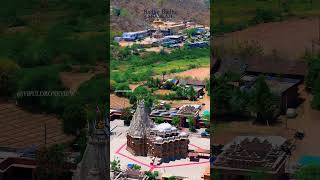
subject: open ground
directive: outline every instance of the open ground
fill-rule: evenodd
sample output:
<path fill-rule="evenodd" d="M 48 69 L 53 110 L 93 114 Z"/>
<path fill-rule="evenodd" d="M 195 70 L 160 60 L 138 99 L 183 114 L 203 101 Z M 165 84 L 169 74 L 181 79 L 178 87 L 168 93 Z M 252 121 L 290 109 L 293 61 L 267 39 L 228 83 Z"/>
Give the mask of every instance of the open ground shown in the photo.
<path fill-rule="evenodd" d="M 244 30 L 226 34 L 224 36 L 218 37 L 214 40 L 216 45 L 219 46 L 229 47 L 236 46 L 237 42 L 249 41 L 253 40 L 258 42 L 263 48 L 265 54 L 271 54 L 274 49 L 282 56 L 290 60 L 294 60 L 300 58 L 305 52 L 307 48 L 310 52 L 312 49 L 312 40 L 319 40 L 319 22 L 317 18 L 306 18 L 304 19 L 293 19 L 286 21 L 260 24 L 256 26 L 248 28 Z M 315 51 L 317 48 L 315 45 Z"/>
<path fill-rule="evenodd" d="M 110 123 L 113 134 L 110 139 L 110 156 L 111 160 L 118 158 L 121 164 L 121 168 L 125 169 L 127 165 L 131 163 L 140 165 L 143 171 L 158 171 L 161 173 L 166 173 L 171 174 L 177 176 L 187 177 L 191 180 L 199 180 L 199 176 L 200 178 L 209 164 L 209 159 L 202 159 L 198 162 L 190 162 L 189 159 L 184 159 L 168 162 L 170 163 L 163 163 L 160 165 L 150 165 L 151 159 L 150 157 L 133 156 L 125 149 L 126 145 L 126 133 L 129 127 L 123 126 L 123 121 L 119 120 L 115 120 Z M 210 139 L 206 138 L 201 138 L 199 133 L 197 134 L 192 134 L 189 139 L 190 141 L 189 148 L 194 150 L 198 148 L 205 149 L 210 149 Z"/>

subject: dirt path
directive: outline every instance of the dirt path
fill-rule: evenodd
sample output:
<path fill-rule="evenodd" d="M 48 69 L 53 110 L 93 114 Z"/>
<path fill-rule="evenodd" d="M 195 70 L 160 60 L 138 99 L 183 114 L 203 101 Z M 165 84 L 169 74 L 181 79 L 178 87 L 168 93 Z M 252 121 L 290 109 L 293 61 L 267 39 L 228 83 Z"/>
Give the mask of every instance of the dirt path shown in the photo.
<path fill-rule="evenodd" d="M 320 132 L 319 134 L 320 126 L 320 111 L 314 110 L 311 107 L 311 105 L 312 95 L 308 94 L 304 89 L 304 86 L 300 86 L 300 93 L 302 98 L 306 100 L 304 102 L 298 109 L 298 115 L 295 119 L 289 120 L 288 125 L 289 128 L 296 129 L 300 131 L 304 131 L 305 133 L 305 138 L 301 141 L 297 141 L 297 147 L 295 151 L 293 153 L 292 159 L 297 161 L 299 157 L 303 155 L 310 155 L 319 156 L 320 154 L 320 143 L 319 138 Z"/>
<path fill-rule="evenodd" d="M 237 42 L 254 40 L 264 47 L 265 53 L 268 54 L 272 53 L 273 48 L 277 50 L 279 54 L 290 59 L 294 59 L 299 58 L 304 54 L 306 49 L 311 50 L 312 44 L 312 40 L 318 39 L 318 33 L 319 26 L 317 17 L 312 19 L 294 19 L 286 21 L 281 22 L 267 23 L 248 28 L 244 30 L 227 34 L 223 37 L 217 37 L 214 42 L 218 45 L 223 45 L 226 47 L 232 47 L 232 44 L 236 45 Z"/>
<path fill-rule="evenodd" d="M 93 73 L 84 73 L 66 72 L 61 72 L 60 75 L 60 77 L 64 85 L 64 86 L 69 88 L 71 92 L 76 92 L 76 91 L 82 83 L 87 81 L 91 79 L 95 74 Z"/>

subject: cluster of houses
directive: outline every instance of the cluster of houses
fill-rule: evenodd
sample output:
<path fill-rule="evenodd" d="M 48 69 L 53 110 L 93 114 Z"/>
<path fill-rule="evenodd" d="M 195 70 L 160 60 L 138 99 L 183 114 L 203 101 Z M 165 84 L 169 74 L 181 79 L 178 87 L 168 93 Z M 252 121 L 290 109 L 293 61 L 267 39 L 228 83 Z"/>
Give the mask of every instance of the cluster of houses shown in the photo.
<path fill-rule="evenodd" d="M 210 46 L 208 42 L 210 37 L 210 29 L 201 25 L 198 25 L 192 22 L 170 22 L 168 21 L 154 20 L 151 26 L 152 27 L 145 30 L 132 32 L 124 32 L 121 37 L 115 37 L 114 39 L 124 46 L 135 44 L 139 44 L 142 48 L 158 47 L 160 46 L 170 48 L 178 48 L 183 47 L 185 43 L 190 48 L 202 48 Z M 189 38 L 185 31 L 189 29 L 194 29 L 195 31 L 191 38 L 190 36 Z"/>
<path fill-rule="evenodd" d="M 294 146 L 294 142 L 280 136 L 259 136 L 253 135 L 251 136 L 237 136 L 230 142 L 221 147 L 218 153 L 215 154 L 214 161 L 211 172 L 220 179 L 250 179 L 251 173 L 257 173 L 259 169 L 263 170 L 263 176 L 268 179 L 275 180 L 286 178 L 294 172 L 289 171 L 286 163 L 291 155 L 291 151 Z M 215 76 L 220 76 L 225 73 L 232 72 L 240 75 L 240 80 L 229 82 L 230 85 L 243 91 L 247 91 L 251 89 L 260 75 L 264 75 L 266 83 L 273 94 L 279 97 L 279 111 L 278 115 L 285 114 L 289 117 L 288 113 L 295 109 L 301 102 L 299 91 L 299 86 L 303 83 L 307 70 L 307 61 L 277 59 L 273 57 L 266 56 L 260 57 L 252 57 L 243 59 L 232 56 L 226 56 L 222 58 L 214 58 L 212 64 L 212 70 Z"/>
<path fill-rule="evenodd" d="M 201 112 L 203 106 L 198 104 L 185 104 L 175 108 L 166 109 L 166 102 L 162 101 L 159 105 L 155 105 L 152 109 L 151 113 L 149 114 L 151 119 L 154 120 L 157 118 L 162 118 L 166 122 L 171 123 L 172 119 L 176 116 L 180 118 L 180 122 L 179 127 L 188 127 L 187 118 L 192 116 L 196 123 L 196 127 L 205 127 L 209 125 L 204 122 L 209 120 L 203 119 L 203 114 L 199 112 Z M 206 84 L 205 81 L 192 79 L 168 79 L 162 83 L 163 85 L 167 82 L 170 82 L 175 85 L 187 88 L 191 87 L 195 90 L 197 98 L 202 98 L 205 93 Z M 110 120 L 119 119 L 121 118 L 122 112 L 125 107 L 114 107 L 110 109 Z M 121 105 L 121 102 L 117 103 Z M 133 115 L 134 110 L 132 110 Z"/>
<path fill-rule="evenodd" d="M 204 89 L 206 88 L 206 84 L 205 81 L 192 79 L 168 79 L 162 83 L 162 88 L 166 88 L 165 85 L 169 82 L 173 84 L 174 85 L 187 88 L 191 87 L 195 90 L 197 98 L 202 98 L 202 97 L 205 93 Z"/>
<path fill-rule="evenodd" d="M 212 68 L 215 76 L 219 76 L 225 73 L 230 72 L 236 73 L 240 75 L 240 80 L 236 82 L 232 82 L 233 86 L 243 91 L 250 90 L 255 83 L 259 75 L 264 75 L 267 84 L 269 88 L 273 94 L 279 97 L 279 114 L 286 114 L 289 109 L 295 109 L 299 105 L 300 101 L 298 89 L 299 85 L 303 82 L 304 76 L 306 75 L 307 63 L 303 61 L 285 60 L 280 60 L 274 59 L 270 57 L 264 56 L 266 57 L 255 57 L 244 59 L 233 57 L 226 57 L 222 59 L 214 59 Z"/>

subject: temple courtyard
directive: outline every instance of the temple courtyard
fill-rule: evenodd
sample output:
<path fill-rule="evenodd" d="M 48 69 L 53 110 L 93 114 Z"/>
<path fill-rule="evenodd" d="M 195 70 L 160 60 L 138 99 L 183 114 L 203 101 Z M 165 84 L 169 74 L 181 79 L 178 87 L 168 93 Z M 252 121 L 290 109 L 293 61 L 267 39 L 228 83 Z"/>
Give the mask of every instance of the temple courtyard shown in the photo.
<path fill-rule="evenodd" d="M 127 137 L 126 137 L 129 127 L 123 125 L 123 120 L 115 120 L 110 122 L 110 128 L 112 132 L 110 145 L 110 157 L 111 161 L 116 158 L 120 159 L 121 169 L 126 169 L 128 164 L 136 164 L 140 166 L 142 171 L 151 171 L 149 172 L 157 171 L 161 174 L 172 174 L 170 175 L 185 177 L 191 180 L 197 180 L 201 179 L 206 168 L 209 164 L 209 159 L 201 159 L 198 161 L 190 161 L 189 158 L 172 161 L 168 163 L 164 163 L 164 162 L 159 165 L 153 164 L 149 164 L 153 161 L 150 156 L 145 157 L 141 156 L 135 156 L 126 150 Z M 203 131 L 201 128 L 197 133 L 190 133 L 189 138 L 190 142 L 189 145 L 189 150 L 204 149 L 210 149 L 210 138 L 202 138 L 199 133 Z M 183 131 L 188 131 L 187 129 Z"/>

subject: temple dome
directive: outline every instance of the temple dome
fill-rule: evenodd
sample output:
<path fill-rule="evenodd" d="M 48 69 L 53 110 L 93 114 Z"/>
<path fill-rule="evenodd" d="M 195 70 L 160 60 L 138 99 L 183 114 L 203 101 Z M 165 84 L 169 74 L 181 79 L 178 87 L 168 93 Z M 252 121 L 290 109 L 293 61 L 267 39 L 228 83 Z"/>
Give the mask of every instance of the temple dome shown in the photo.
<path fill-rule="evenodd" d="M 172 130 L 176 130 L 177 128 L 172 126 L 171 124 L 167 123 L 162 123 L 160 124 L 155 126 L 154 130 L 157 130 L 161 132 L 171 131 Z"/>

